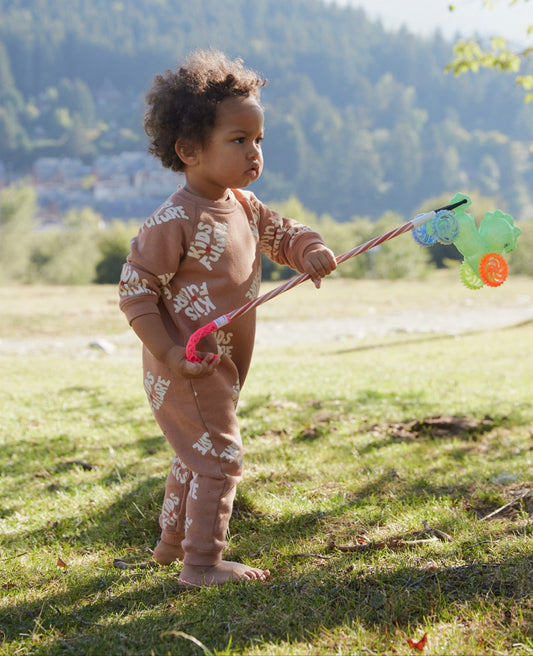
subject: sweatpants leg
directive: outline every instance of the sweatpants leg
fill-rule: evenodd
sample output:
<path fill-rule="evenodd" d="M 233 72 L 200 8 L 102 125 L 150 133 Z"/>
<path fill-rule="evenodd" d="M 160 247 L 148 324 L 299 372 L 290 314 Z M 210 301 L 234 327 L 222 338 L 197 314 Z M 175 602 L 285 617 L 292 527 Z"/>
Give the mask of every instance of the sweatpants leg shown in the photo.
<path fill-rule="evenodd" d="M 185 527 L 186 505 L 191 477 L 191 472 L 183 464 L 178 457 L 174 457 L 171 468 L 167 477 L 165 488 L 165 495 L 159 521 L 161 529 L 161 540 L 166 543 L 180 548 L 180 558 L 184 557 L 181 544 L 185 536 Z"/>
<path fill-rule="evenodd" d="M 242 443 L 235 408 L 235 395 L 238 388 L 238 375 L 235 367 L 229 358 L 224 357 L 213 375 L 203 379 L 191 381 L 175 377 L 156 361 L 145 357 L 145 381 L 159 381 L 164 392 L 152 406 L 156 419 L 179 459 L 180 467 L 189 470 L 188 491 L 184 507 L 178 491 L 174 492 L 176 499 L 170 496 L 173 492 L 170 485 L 164 502 L 170 510 L 169 529 L 175 517 L 176 523 L 172 531 L 164 531 L 164 536 L 169 536 L 169 541 L 176 539 L 184 529 L 185 538 L 182 542 L 185 563 L 200 566 L 210 566 L 220 563 L 222 551 L 226 545 L 226 537 L 237 485 L 242 475 Z M 147 391 L 150 400 L 151 387 Z M 185 488 L 180 488 L 182 496 Z"/>

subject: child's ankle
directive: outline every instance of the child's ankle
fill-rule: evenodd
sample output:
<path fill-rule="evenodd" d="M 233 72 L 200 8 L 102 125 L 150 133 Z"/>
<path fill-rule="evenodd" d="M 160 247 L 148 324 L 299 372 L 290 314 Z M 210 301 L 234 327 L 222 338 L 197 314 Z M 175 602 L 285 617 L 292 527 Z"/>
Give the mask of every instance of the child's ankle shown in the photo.
<path fill-rule="evenodd" d="M 153 559 L 161 565 L 169 565 L 178 560 L 182 560 L 184 555 L 181 545 L 177 545 L 166 542 L 161 539 L 153 551 Z"/>

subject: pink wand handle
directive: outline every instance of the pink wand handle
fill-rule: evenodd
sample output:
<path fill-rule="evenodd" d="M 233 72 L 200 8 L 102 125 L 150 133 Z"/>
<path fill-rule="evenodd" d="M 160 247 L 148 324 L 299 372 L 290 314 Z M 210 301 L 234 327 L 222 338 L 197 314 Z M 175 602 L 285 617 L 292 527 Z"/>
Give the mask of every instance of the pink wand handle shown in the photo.
<path fill-rule="evenodd" d="M 196 348 L 200 340 L 224 325 L 226 325 L 229 321 L 228 315 L 222 315 L 222 316 L 197 329 L 189 338 L 186 345 L 186 356 L 189 361 L 199 363 L 203 360 L 196 355 Z"/>

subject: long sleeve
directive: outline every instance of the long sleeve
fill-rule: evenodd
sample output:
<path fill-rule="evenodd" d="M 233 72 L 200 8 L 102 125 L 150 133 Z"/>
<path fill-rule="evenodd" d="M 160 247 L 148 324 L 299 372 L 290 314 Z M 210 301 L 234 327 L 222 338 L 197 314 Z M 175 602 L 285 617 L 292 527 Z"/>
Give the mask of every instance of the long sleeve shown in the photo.
<path fill-rule="evenodd" d="M 151 313 L 159 313 L 158 305 L 161 295 L 165 293 L 169 282 L 175 275 L 184 252 L 184 237 L 189 219 L 180 206 L 176 207 L 165 203 L 149 218 L 141 228 L 138 235 L 132 240 L 130 253 L 123 267 L 119 288 L 120 299 L 119 306 L 130 322 L 138 316 Z"/>
<path fill-rule="evenodd" d="M 317 244 L 325 245 L 320 235 L 307 226 L 303 225 L 292 219 L 284 217 L 259 201 L 251 192 L 240 192 L 242 197 L 247 201 L 256 221 L 259 234 L 259 242 L 261 252 L 278 264 L 286 265 L 301 272 L 303 268 L 303 258 L 307 249 Z"/>

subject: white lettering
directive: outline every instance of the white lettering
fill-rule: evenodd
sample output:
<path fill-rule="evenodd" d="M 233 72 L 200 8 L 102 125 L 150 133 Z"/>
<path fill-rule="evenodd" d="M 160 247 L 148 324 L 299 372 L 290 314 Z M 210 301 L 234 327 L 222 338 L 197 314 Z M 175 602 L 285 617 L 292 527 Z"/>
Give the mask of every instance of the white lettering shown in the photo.
<path fill-rule="evenodd" d="M 158 410 L 162 405 L 166 394 L 170 386 L 171 381 L 163 379 L 159 375 L 156 382 L 154 375 L 151 372 L 147 371 L 144 382 L 145 389 L 149 403 L 153 411 Z"/>
<path fill-rule="evenodd" d="M 225 224 L 217 223 L 213 226 L 199 221 L 197 231 L 191 244 L 188 251 L 189 256 L 198 260 L 204 267 L 210 271 L 212 270 L 212 264 L 218 261 L 225 250 L 226 246 L 226 239 L 227 227 Z"/>
<path fill-rule="evenodd" d="M 172 201 L 168 200 L 160 206 L 160 208 L 146 220 L 140 230 L 150 228 L 156 225 L 160 225 L 176 219 L 180 219 L 189 220 L 189 218 L 182 206 L 173 205 Z"/>

